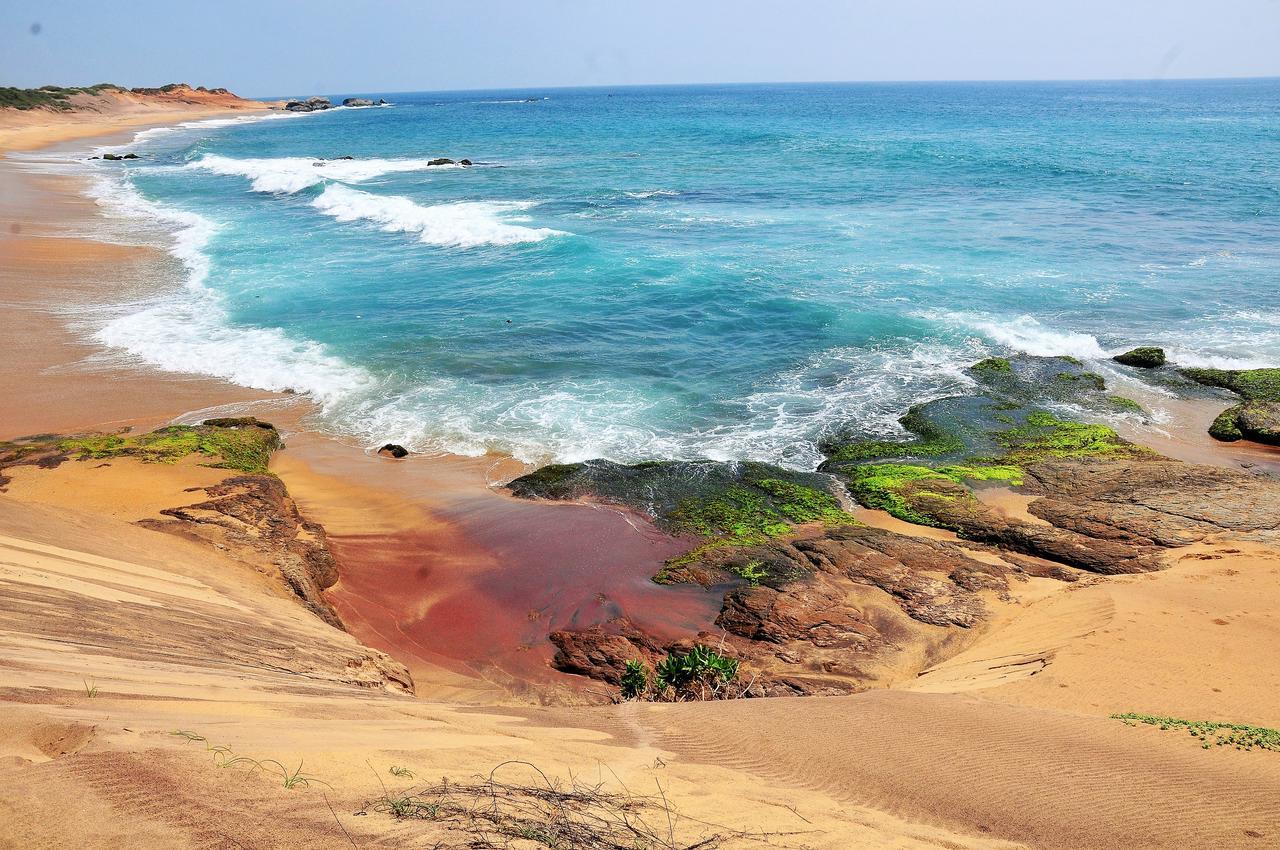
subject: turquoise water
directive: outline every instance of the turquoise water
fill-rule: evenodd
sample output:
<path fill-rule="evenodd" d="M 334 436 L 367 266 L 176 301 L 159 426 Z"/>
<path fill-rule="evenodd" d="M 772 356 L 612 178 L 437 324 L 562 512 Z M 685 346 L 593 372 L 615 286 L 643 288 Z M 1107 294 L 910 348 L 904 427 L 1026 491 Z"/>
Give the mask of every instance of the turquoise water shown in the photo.
<path fill-rule="evenodd" d="M 145 134 L 128 148 L 147 154 L 138 164 L 95 163 L 103 210 L 160 229 L 186 267 L 187 284 L 107 320 L 97 338 L 128 356 L 161 368 L 218 375 L 252 387 L 310 393 L 319 404 L 315 425 L 376 445 L 391 440 L 421 451 L 509 451 L 524 459 L 748 457 L 812 467 L 818 435 L 848 425 L 888 435 L 906 406 L 963 388 L 961 367 L 989 353 L 1069 354 L 1097 361 L 1137 343 L 1161 343 L 1186 364 L 1275 365 L 1280 353 L 1280 80 L 1214 82 L 739 86 L 383 95 L 395 105 L 255 121 L 225 121 Z M 427 166 L 433 157 L 470 158 L 473 167 Z"/>

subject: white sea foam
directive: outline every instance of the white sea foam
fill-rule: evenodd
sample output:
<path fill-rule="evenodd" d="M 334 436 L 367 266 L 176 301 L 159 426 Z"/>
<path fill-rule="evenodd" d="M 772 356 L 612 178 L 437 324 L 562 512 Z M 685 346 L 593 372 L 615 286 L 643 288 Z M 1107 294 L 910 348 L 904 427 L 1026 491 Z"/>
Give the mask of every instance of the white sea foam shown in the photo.
<path fill-rule="evenodd" d="M 253 191 L 275 194 L 292 194 L 329 180 L 348 182 L 361 182 L 392 173 L 422 171 L 428 169 L 463 167 L 458 165 L 429 165 L 430 159 L 377 159 L 321 160 L 310 157 L 252 158 L 240 159 L 208 154 L 188 164 L 187 168 L 209 171 L 216 174 L 249 178 Z"/>
<path fill-rule="evenodd" d="M 93 148 L 93 152 L 98 155 L 109 152 L 118 152 L 144 145 L 157 139 L 187 130 L 216 129 L 232 126 L 299 117 L 310 113 L 268 112 L 240 115 L 235 117 L 206 119 L 181 122 L 174 125 L 149 128 L 137 132 L 130 142 L 117 145 L 100 146 Z"/>
<path fill-rule="evenodd" d="M 1025 315 L 1009 318 L 998 318 L 980 314 L 948 312 L 928 312 L 919 314 L 924 318 L 977 332 L 997 344 L 1022 353 L 1038 356 L 1051 356 L 1066 355 L 1084 358 L 1102 359 L 1108 356 L 1096 338 L 1089 334 L 1058 330 L 1047 327 L 1034 317 Z"/>
<path fill-rule="evenodd" d="M 678 191 L 662 189 L 636 192 L 627 191 L 625 194 L 634 199 L 648 199 L 656 197 L 670 196 L 671 197 L 678 196 L 682 193 Z"/>
<path fill-rule="evenodd" d="M 471 247 L 535 242 L 564 233 L 550 228 L 534 228 L 512 223 L 525 217 L 511 215 L 536 205 L 531 201 L 462 202 L 422 206 L 405 197 L 376 195 L 338 184 L 331 184 L 311 203 L 316 209 L 343 222 L 365 220 L 380 225 L 384 231 L 416 233 L 422 242 L 438 246 Z"/>
<path fill-rule="evenodd" d="M 248 387 L 276 391 L 290 389 L 310 395 L 325 408 L 357 392 L 370 388 L 375 381 L 363 370 L 350 366 L 313 341 L 296 341 L 276 328 L 243 328 L 230 325 L 217 293 L 205 286 L 211 266 L 205 248 L 217 230 L 215 223 L 195 213 L 152 202 L 136 191 L 126 176 L 99 179 L 91 192 L 108 215 L 128 217 L 132 221 L 149 223 L 171 234 L 170 252 L 180 261 L 186 273 L 183 287 L 139 304 L 125 305 L 94 334 L 98 341 L 164 370 L 214 376 Z"/>

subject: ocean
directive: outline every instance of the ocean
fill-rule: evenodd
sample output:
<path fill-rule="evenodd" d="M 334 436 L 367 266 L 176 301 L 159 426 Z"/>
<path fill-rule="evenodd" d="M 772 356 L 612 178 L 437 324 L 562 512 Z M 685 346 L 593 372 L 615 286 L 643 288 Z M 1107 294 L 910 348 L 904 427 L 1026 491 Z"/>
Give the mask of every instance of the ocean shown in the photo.
<path fill-rule="evenodd" d="M 393 441 L 425 453 L 508 453 L 529 462 L 671 458 L 755 459 L 810 469 L 820 460 L 816 442 L 836 429 L 891 437 L 908 406 L 965 389 L 964 366 L 993 353 L 1067 354 L 1090 361 L 1114 383 L 1137 380 L 1106 365 L 1108 356 L 1138 344 L 1163 344 L 1178 364 L 1232 367 L 1280 365 L 1280 79 L 1146 82 L 754 85 L 384 94 L 391 106 L 222 119 L 147 131 L 119 149 L 142 154 L 136 162 L 86 162 L 109 234 L 163 244 L 181 261 L 184 277 L 148 298 L 90 317 L 88 333 L 115 355 L 148 367 L 216 376 L 250 387 L 306 393 L 316 404 L 311 426 L 374 446 Z M 472 160 L 472 166 L 428 164 L 440 157 Z"/>

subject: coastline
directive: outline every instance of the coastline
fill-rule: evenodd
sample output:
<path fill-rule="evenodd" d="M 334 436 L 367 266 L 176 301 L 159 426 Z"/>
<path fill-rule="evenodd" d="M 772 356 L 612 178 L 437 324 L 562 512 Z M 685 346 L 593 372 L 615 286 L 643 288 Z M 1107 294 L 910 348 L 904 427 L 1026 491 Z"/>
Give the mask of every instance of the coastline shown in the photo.
<path fill-rule="evenodd" d="M 125 526 L 220 476 L 193 464 L 158 469 L 118 460 L 105 472 L 67 463 L 58 477 L 23 469 L 0 515 L 0 540 L 8 556 L 61 592 L 68 581 L 92 582 L 102 599 L 149 598 L 158 609 L 193 598 L 192 623 L 241 606 L 256 616 L 235 621 L 269 653 L 293 642 L 318 650 L 316 658 L 268 657 L 302 677 L 245 672 L 253 658 L 202 659 L 201 637 L 157 636 L 167 659 L 128 660 L 128 646 L 84 652 L 75 639 L 33 655 L 21 638 L 11 642 L 19 672 L 2 692 L 15 701 L 55 700 L 44 716 L 9 714 L 0 723 L 0 772 L 13 769 L 12 794 L 81 795 L 80 816 L 97 825 L 139 808 L 118 789 L 165 798 L 173 815 L 148 815 L 141 833 L 106 835 L 120 846 L 178 846 L 196 836 L 221 836 L 220 813 L 240 805 L 272 816 L 234 836 L 269 846 L 326 838 L 408 843 L 422 836 L 400 821 L 347 817 L 374 790 L 364 762 L 371 752 L 381 775 L 393 764 L 465 778 L 515 756 L 565 772 L 605 763 L 632 786 L 660 780 L 693 818 L 799 837 L 788 847 L 1070 847 L 1085 829 L 1089 846 L 1119 846 L 1143 831 L 1161 846 L 1211 838 L 1221 846 L 1257 846 L 1228 812 L 1205 816 L 1194 801 L 1227 788 L 1256 819 L 1250 830 L 1274 830 L 1265 807 L 1280 778 L 1267 753 L 1213 753 L 1223 760 L 1207 764 L 1182 741 L 1104 719 L 1113 705 L 1275 725 L 1272 678 L 1257 669 L 1273 627 L 1256 605 L 1280 564 L 1268 551 L 1210 546 L 1175 551 L 1171 570 L 1071 585 L 1031 578 L 1001 619 L 916 685 L 862 696 L 679 705 L 543 708 L 528 703 L 570 701 L 583 684 L 546 668 L 550 646 L 523 646 L 551 616 L 572 620 L 578 606 L 601 603 L 587 582 L 540 610 L 519 610 L 552 571 L 588 576 L 623 569 L 617 592 L 652 590 L 647 578 L 674 550 L 669 538 L 622 508 L 517 501 L 488 486 L 522 472 L 520 463 L 499 457 L 386 459 L 305 428 L 306 401 L 194 378 L 104 362 L 65 326 L 68 306 L 111 303 L 125 286 L 162 286 L 173 279 L 173 260 L 161 251 L 96 243 L 73 234 L 67 221 L 96 212 L 68 178 L 23 174 L 14 161 L 0 161 L 4 216 L 24 227 L 0 231 L 0 296 L 20 329 L 0 344 L 5 363 L 0 436 L 153 425 L 204 418 L 200 411 L 257 413 L 280 426 L 288 441 L 271 465 L 305 515 L 321 524 L 340 563 L 360 572 L 340 579 L 330 594 L 355 640 L 335 634 L 254 571 L 194 544 Z M 243 752 L 304 761 L 343 804 L 332 816 L 316 792 L 302 797 L 208 767 L 207 755 L 172 738 L 174 729 L 196 729 Z M 342 686 L 340 669 L 358 645 L 397 650 L 418 684 L 418 698 Z M 407 654 L 391 608 L 411 582 L 423 610 L 434 605 L 471 644 Z M 1273 458 L 1264 449 L 1214 444 L 1197 428 L 1211 406 L 1190 405 L 1160 451 L 1227 467 Z M 1045 672 L 989 681 L 993 656 L 1054 658 Z M 0 815 L 38 837 L 51 803 L 27 797 L 25 813 Z M 698 589 L 678 617 L 710 619 L 719 601 Z M 1252 650 L 1228 664 L 1212 646 L 1228 632 Z M 459 662 L 476 643 L 505 656 L 488 669 Z M 1149 659 L 1176 650 L 1176 674 L 1154 681 Z M 103 684 L 103 696 L 78 695 L 80 680 Z M 104 473 L 115 477 L 91 494 L 78 488 Z M 863 515 L 900 531 L 915 528 L 866 511 Z M 1070 776 L 1073 794 L 1061 795 L 1061 776 Z M 541 686 L 527 690 L 511 669 Z"/>

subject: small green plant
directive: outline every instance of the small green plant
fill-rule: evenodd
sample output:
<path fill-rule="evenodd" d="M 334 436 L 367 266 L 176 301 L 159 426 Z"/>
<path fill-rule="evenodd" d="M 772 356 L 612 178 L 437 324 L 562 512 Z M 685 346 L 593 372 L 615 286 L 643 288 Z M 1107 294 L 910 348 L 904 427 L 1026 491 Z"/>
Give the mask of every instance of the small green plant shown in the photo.
<path fill-rule="evenodd" d="M 1141 724 L 1156 726 L 1162 730 L 1185 729 L 1190 736 L 1199 740 L 1203 749 L 1209 749 L 1214 746 L 1232 746 L 1239 750 L 1251 750 L 1255 748 L 1280 752 L 1280 730 L 1255 726 L 1207 721 L 1192 721 L 1180 718 L 1133 713 L 1111 714 L 1112 719 L 1120 720 L 1130 726 Z"/>
<path fill-rule="evenodd" d="M 637 699 L 648 690 L 650 682 L 650 674 L 648 668 L 640 660 L 628 660 L 625 664 L 625 669 L 620 681 L 621 692 L 624 699 Z"/>
<path fill-rule="evenodd" d="M 91 699 L 97 697 L 99 690 L 96 684 L 86 680 L 81 680 L 83 681 L 86 697 Z"/>
<path fill-rule="evenodd" d="M 204 736 L 188 730 L 179 730 L 169 733 L 190 742 L 202 743 L 211 755 L 215 766 L 220 768 L 247 767 L 250 773 L 260 770 L 279 776 L 284 788 L 309 787 L 313 784 L 325 785 L 331 789 L 333 787 L 315 776 L 303 772 L 303 762 L 300 761 L 298 767 L 291 770 L 278 760 L 272 759 L 260 760 L 245 756 L 236 756 L 230 747 L 223 745 L 214 745 Z"/>
<path fill-rule="evenodd" d="M 748 584 L 754 587 L 759 585 L 762 581 L 768 577 L 768 572 L 762 561 L 757 560 L 753 560 L 743 565 L 729 565 L 727 568 L 732 572 L 748 582 Z"/>
<path fill-rule="evenodd" d="M 407 778 L 412 779 L 415 775 L 412 771 L 407 768 L 400 766 L 393 766 L 388 769 L 390 774 L 399 778 Z"/>
<path fill-rule="evenodd" d="M 658 664 L 655 670 L 655 683 L 659 690 L 689 691 L 704 685 L 715 688 L 734 679 L 738 673 L 739 662 L 703 645 L 696 645 L 687 653 L 672 652 Z"/>

